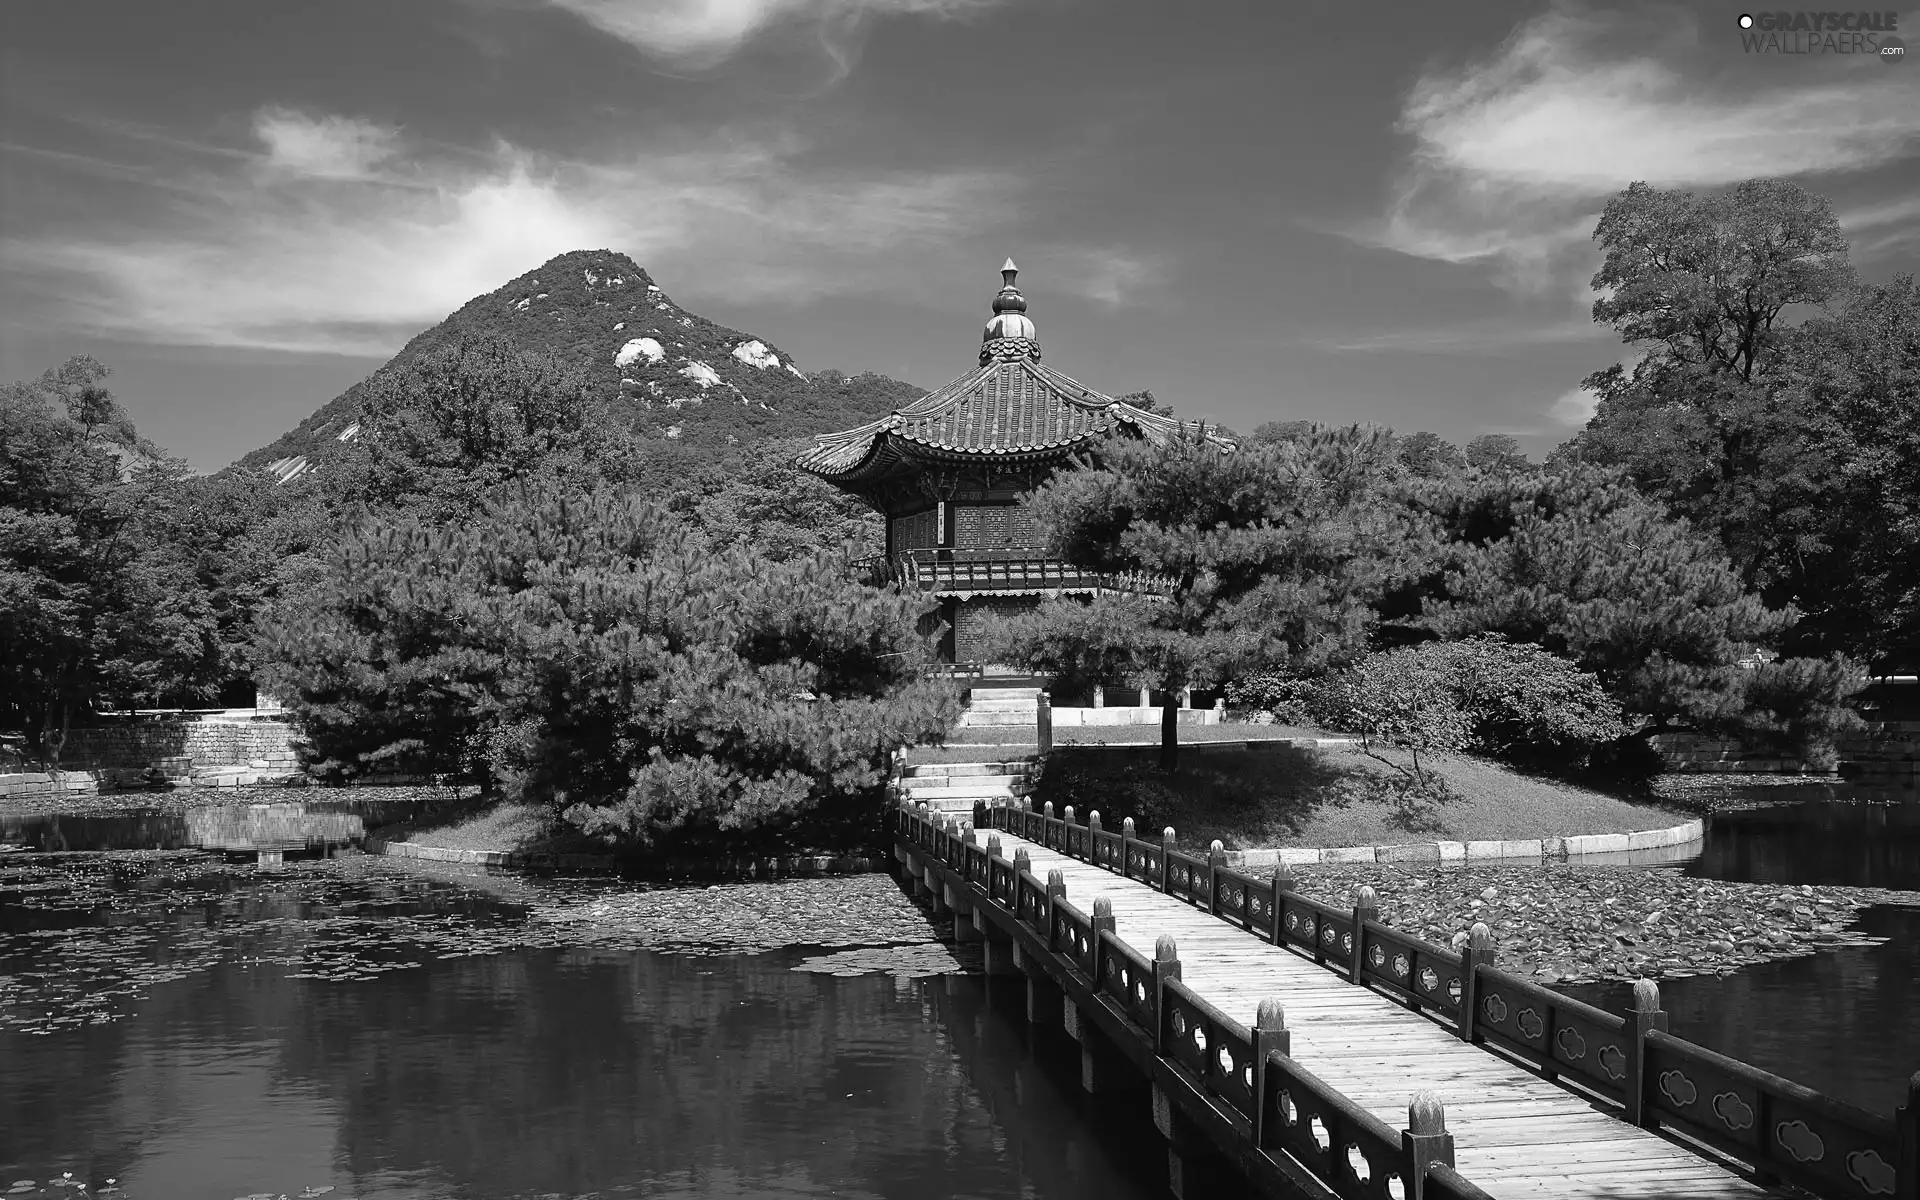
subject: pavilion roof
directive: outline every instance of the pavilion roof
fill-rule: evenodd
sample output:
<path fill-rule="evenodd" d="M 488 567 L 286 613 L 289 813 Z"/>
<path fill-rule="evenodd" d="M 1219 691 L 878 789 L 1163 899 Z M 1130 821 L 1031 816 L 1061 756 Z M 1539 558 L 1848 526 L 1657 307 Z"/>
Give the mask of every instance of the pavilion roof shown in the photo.
<path fill-rule="evenodd" d="M 805 469 L 841 483 L 878 475 L 914 459 L 988 460 L 1037 455 L 1064 456 L 1080 446 L 1122 427 L 1158 443 L 1175 436 L 1186 423 L 1101 393 L 1042 363 L 1033 324 L 1024 315 L 1025 301 L 1013 285 L 1014 268 L 1010 259 L 1003 271 L 1005 284 L 995 303 L 995 316 L 985 329 L 978 368 L 882 418 L 845 431 L 819 436 L 798 462 Z"/>

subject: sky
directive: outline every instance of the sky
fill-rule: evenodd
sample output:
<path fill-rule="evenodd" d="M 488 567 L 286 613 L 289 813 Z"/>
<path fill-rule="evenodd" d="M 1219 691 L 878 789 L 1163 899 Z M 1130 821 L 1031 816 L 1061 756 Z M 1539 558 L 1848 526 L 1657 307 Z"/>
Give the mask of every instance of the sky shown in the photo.
<path fill-rule="evenodd" d="M 872 370 L 932 388 L 970 369 L 1004 257 L 1014 257 L 1048 363 L 1113 395 L 1148 388 L 1179 413 L 1246 429 L 1268 420 L 1364 421 L 1465 439 L 1509 432 L 1536 456 L 1571 435 L 1592 411 L 1579 380 L 1629 353 L 1592 318 L 1593 226 L 1608 197 L 1633 182 L 1706 191 L 1756 176 L 1790 177 L 1831 201 L 1868 281 L 1920 270 L 1920 62 L 1884 63 L 1873 53 L 1748 53 L 1734 4 L 1379 3 L 1056 0 L 331 0 L 325 5 L 229 0 L 66 0 L 0 6 L 0 379 L 29 378 L 79 352 L 100 358 L 141 432 L 207 471 L 269 442 L 463 303 L 570 249 L 629 253 L 682 307 L 775 344 L 808 369 Z M 1920 9 L 1886 10 L 1920 51 Z"/>

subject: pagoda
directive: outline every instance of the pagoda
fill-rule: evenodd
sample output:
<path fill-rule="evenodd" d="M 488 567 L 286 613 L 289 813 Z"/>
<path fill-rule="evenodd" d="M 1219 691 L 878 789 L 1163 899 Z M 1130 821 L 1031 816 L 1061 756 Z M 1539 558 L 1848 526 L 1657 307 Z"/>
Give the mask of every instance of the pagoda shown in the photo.
<path fill-rule="evenodd" d="M 1184 423 L 1090 389 L 1042 362 L 1040 345 L 1010 258 L 981 341 L 977 368 L 879 420 L 842 432 L 818 436 L 798 465 L 872 504 L 886 519 L 886 557 L 869 564 L 877 582 L 898 582 L 936 596 L 947 629 L 941 657 L 959 664 L 983 664 L 979 622 L 987 611 L 1034 607 L 1044 598 L 1115 590 L 1164 592 L 1168 582 L 1146 576 L 1101 574 L 1050 557 L 1021 498 L 1089 445 L 1115 434 L 1164 443 L 1185 428 Z"/>

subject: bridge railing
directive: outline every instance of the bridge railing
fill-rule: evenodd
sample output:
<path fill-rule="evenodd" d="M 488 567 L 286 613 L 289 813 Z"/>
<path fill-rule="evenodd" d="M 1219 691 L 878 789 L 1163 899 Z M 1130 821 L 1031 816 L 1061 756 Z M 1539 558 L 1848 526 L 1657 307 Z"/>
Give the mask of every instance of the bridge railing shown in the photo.
<path fill-rule="evenodd" d="M 974 822 L 981 828 L 1002 829 L 1185 901 L 1441 1020 L 1465 1040 L 1490 1046 L 1571 1089 L 1618 1106 L 1623 1119 L 1647 1129 L 1664 1127 L 1748 1167 L 1762 1182 L 1787 1182 L 1826 1198 L 1920 1200 L 1920 1073 L 1910 1083 L 1908 1103 L 1889 1119 L 1669 1034 L 1655 983 L 1638 980 L 1632 1011 L 1616 1015 L 1498 968 L 1488 927 L 1476 924 L 1460 950 L 1425 941 L 1380 923 L 1372 888 L 1361 887 L 1350 909 L 1298 894 L 1284 866 L 1264 878 L 1229 869 L 1217 842 L 1204 855 L 1178 849 L 1171 827 L 1154 840 L 1137 837 L 1130 818 L 1117 834 L 1103 829 L 1097 811 L 1083 825 L 1029 801 L 1022 807 L 977 805 Z M 1195 1007 L 1198 996 L 1153 987 L 1155 970 L 1117 939 L 1094 928 L 1087 948 L 1074 960 L 1135 1018 L 1162 1035 L 1161 1020 L 1178 1017 L 1186 1028 L 1173 1033 L 1174 1056 L 1227 1098 L 1234 1084 L 1193 1056 L 1206 1051 L 1234 1058 L 1247 1035 Z M 968 854 L 957 825 L 943 831 L 932 819 L 903 808 L 902 820 L 964 863 Z M 1046 885 L 1028 873 L 1036 917 L 1044 911 Z M 993 898 L 998 859 L 990 859 L 978 878 Z M 1074 924 L 1076 938 L 1093 927 Z M 1075 910 L 1071 921 L 1092 922 Z"/>
<path fill-rule="evenodd" d="M 1293 1062 L 1283 1013 L 1275 1000 L 1262 1003 L 1256 1027 L 1249 1029 L 1183 983 L 1175 941 L 1161 937 L 1151 961 L 1115 935 L 1113 914 L 1101 899 L 1090 915 L 1067 899 L 1057 871 L 1043 882 L 1023 849 L 1010 860 L 1000 852 L 997 835 L 981 848 L 976 830 L 925 809 L 901 806 L 896 832 L 979 890 L 975 902 L 991 903 L 1012 916 L 1063 962 L 1089 992 L 1110 1001 L 1158 1057 L 1178 1068 L 1198 1089 L 1245 1118 L 1259 1151 L 1283 1152 L 1315 1174 L 1342 1200 L 1492 1200 L 1452 1168 L 1453 1150 L 1440 1105 L 1429 1092 L 1414 1095 L 1407 1130 L 1397 1131 Z"/>

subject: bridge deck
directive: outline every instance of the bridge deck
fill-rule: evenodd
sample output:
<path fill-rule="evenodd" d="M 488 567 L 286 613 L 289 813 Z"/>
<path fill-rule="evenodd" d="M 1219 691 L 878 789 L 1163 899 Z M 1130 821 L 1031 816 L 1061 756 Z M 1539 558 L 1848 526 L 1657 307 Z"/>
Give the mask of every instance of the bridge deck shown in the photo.
<path fill-rule="evenodd" d="M 1443 1102 L 1461 1173 L 1500 1200 L 1530 1198 L 1699 1198 L 1777 1195 L 1650 1131 L 1641 1130 L 1500 1055 L 1460 1040 L 1454 1033 L 1377 992 L 1360 987 L 1295 952 L 1273 946 L 1181 900 L 1006 832 L 997 831 L 1007 856 L 1026 848 L 1037 876 L 1061 870 L 1068 899 L 1087 911 L 1101 894 L 1111 898 L 1117 935 L 1150 960 L 1159 936 L 1171 935 L 1178 945 L 1183 981 L 1224 1012 L 1252 1025 L 1258 1001 L 1272 996 L 1284 1004 L 1294 1060 L 1394 1128 L 1404 1125 L 1409 1099 L 1416 1089 L 1431 1089 Z"/>

